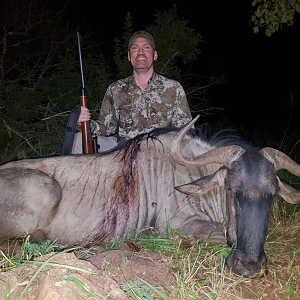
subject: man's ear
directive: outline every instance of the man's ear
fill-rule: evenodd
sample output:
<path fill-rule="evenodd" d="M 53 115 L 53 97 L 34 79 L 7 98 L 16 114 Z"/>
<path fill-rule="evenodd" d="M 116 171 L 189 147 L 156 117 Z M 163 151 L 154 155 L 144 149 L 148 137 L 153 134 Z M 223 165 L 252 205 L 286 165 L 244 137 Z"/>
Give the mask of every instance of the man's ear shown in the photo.
<path fill-rule="evenodd" d="M 158 57 L 158 54 L 156 50 L 155 49 L 154 56 L 154 61 L 156 61 Z"/>
<path fill-rule="evenodd" d="M 130 54 L 129 50 L 128 53 L 128 61 L 131 61 Z"/>

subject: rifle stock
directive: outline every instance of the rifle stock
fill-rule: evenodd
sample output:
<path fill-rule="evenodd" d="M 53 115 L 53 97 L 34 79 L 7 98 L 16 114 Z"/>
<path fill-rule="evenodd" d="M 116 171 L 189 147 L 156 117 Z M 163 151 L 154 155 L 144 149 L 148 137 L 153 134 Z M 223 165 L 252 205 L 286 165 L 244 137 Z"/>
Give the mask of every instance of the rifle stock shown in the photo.
<path fill-rule="evenodd" d="M 91 131 L 90 127 L 90 123 L 91 122 L 87 121 L 81 123 L 82 135 L 82 152 L 85 154 L 89 154 L 94 153 L 93 146 Z M 81 73 L 82 86 L 81 90 L 81 94 L 80 98 L 81 106 L 86 107 L 87 107 L 87 102 L 85 94 L 85 90 L 83 72 L 82 59 L 81 55 L 80 38 L 79 32 L 77 32 L 78 45 Z"/>
<path fill-rule="evenodd" d="M 82 152 L 86 154 L 89 154 L 94 153 L 93 148 L 92 138 L 90 126 L 90 122 L 88 121 L 81 123 L 82 137 Z M 80 96 L 81 106 L 86 107 L 87 107 L 87 105 L 86 96 L 82 95 Z"/>

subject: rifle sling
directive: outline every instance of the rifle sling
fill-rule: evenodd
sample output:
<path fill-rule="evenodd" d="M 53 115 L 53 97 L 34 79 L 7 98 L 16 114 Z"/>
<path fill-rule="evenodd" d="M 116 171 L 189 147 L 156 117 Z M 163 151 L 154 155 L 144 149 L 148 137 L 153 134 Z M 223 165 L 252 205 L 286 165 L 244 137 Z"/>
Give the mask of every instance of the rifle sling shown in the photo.
<path fill-rule="evenodd" d="M 65 132 L 63 147 L 62 151 L 62 155 L 71 155 L 76 131 L 78 119 L 81 111 L 81 107 L 80 105 L 76 105 L 71 111 L 69 115 L 69 116 Z"/>

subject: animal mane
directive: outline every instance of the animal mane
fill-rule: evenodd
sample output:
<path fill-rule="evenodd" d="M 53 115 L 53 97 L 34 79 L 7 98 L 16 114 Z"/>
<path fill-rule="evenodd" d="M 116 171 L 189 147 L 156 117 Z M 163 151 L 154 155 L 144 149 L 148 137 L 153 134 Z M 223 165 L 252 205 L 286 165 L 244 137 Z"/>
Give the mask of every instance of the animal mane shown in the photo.
<path fill-rule="evenodd" d="M 147 133 L 142 133 L 133 138 L 124 141 L 117 145 L 113 148 L 109 150 L 102 152 L 101 155 L 106 155 L 111 153 L 116 152 L 120 153 L 123 149 L 124 152 L 123 159 L 129 154 L 131 156 L 133 155 L 132 151 L 137 149 L 142 141 L 145 140 L 159 140 L 158 136 L 175 130 L 178 131 L 180 130 L 177 128 L 163 127 L 165 128 L 158 128 L 151 131 Z M 131 153 L 128 152 L 131 151 Z"/>
<path fill-rule="evenodd" d="M 239 135 L 237 130 L 232 128 L 226 129 L 217 130 L 212 128 L 208 125 L 203 125 L 205 126 L 198 127 L 194 129 L 190 129 L 187 134 L 193 137 L 198 138 L 207 143 L 215 147 L 219 147 L 231 145 L 238 145 L 244 148 L 248 148 L 249 146 Z M 125 158 L 128 154 L 132 156 L 133 154 L 129 154 L 129 152 L 137 149 L 143 140 L 155 140 L 160 141 L 159 137 L 170 132 L 177 132 L 182 128 L 172 127 L 163 127 L 161 128 L 157 128 L 147 133 L 142 133 L 133 138 L 122 142 L 113 148 L 107 151 L 101 153 L 101 155 L 105 155 L 109 154 L 113 152 L 117 152 L 124 151 L 124 156 Z"/>
<path fill-rule="evenodd" d="M 205 142 L 215 147 L 220 147 L 232 145 L 237 145 L 242 147 L 245 148 L 251 147 L 241 136 L 238 130 L 234 128 L 217 129 L 208 125 L 206 125 L 197 128 L 193 130 L 191 130 L 191 132 L 194 136 L 199 138 Z"/>

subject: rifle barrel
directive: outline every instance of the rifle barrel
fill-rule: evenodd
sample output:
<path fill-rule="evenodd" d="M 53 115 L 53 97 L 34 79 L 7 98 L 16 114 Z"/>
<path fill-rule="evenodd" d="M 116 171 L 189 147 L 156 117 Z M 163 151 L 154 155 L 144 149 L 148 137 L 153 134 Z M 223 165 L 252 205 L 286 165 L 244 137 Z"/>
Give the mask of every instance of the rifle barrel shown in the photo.
<path fill-rule="evenodd" d="M 81 73 L 82 89 L 84 89 L 85 88 L 83 70 L 82 58 L 81 51 L 80 36 L 79 32 L 77 32 L 78 48 L 79 53 L 80 67 L 81 72 L 79 73 Z"/>
<path fill-rule="evenodd" d="M 92 136 L 91 134 L 90 123 L 91 122 L 87 121 L 81 123 L 82 131 L 82 149 L 83 153 L 94 153 L 93 148 Z M 81 78 L 82 84 L 80 100 L 81 102 L 81 106 L 86 107 L 87 107 L 87 102 L 85 94 L 85 89 L 83 72 L 83 68 L 81 52 L 80 39 L 80 35 L 78 31 L 77 33 L 78 45 L 79 55 L 81 74 Z"/>

